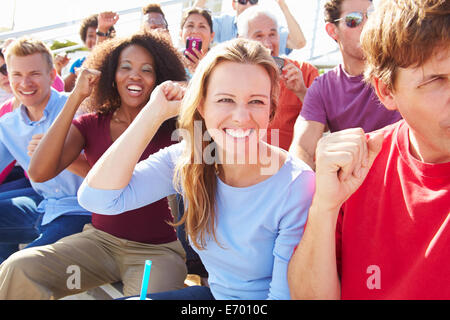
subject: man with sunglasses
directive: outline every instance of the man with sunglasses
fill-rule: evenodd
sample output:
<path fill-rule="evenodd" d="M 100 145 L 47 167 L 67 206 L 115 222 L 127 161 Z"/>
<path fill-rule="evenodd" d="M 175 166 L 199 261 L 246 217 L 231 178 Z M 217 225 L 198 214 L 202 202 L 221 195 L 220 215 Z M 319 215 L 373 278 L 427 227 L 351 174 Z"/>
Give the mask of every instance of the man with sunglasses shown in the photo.
<path fill-rule="evenodd" d="M 390 111 L 383 107 L 371 86 L 364 82 L 363 75 L 365 64 L 365 58 L 360 43 L 360 35 L 368 15 L 372 9 L 372 0 L 328 0 L 324 7 L 325 25 L 328 35 L 337 42 L 342 56 L 342 63 L 332 70 L 317 78 L 308 91 L 305 97 L 302 110 L 295 124 L 294 136 L 290 151 L 297 155 L 314 169 L 315 165 L 315 152 L 317 143 L 325 131 L 333 132 L 349 128 L 361 127 L 368 132 L 384 127 L 401 119 L 401 115 L 396 111 Z"/>
<path fill-rule="evenodd" d="M 258 4 L 258 0 L 232 0 L 232 6 L 236 13 L 235 15 L 222 14 L 222 15 L 213 17 L 213 29 L 215 33 L 214 42 L 219 43 L 238 37 L 237 30 L 237 17 L 248 8 Z M 294 49 L 302 49 L 306 44 L 306 40 L 300 27 L 293 15 L 291 13 L 288 6 L 284 0 L 276 0 L 286 20 L 287 28 L 281 27 L 279 31 L 280 37 L 280 42 L 279 46 L 280 50 L 280 54 L 289 54 Z M 196 0 L 193 7 L 200 7 L 204 8 L 207 0 Z"/>

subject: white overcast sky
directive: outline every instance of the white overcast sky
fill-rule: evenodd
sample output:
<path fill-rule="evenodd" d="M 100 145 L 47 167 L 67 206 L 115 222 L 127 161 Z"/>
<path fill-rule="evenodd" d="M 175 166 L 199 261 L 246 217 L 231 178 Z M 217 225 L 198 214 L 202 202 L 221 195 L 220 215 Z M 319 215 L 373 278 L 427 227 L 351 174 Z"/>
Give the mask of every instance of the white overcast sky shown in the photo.
<path fill-rule="evenodd" d="M 15 12 L 14 17 L 14 23 L 16 31 L 80 19 L 90 14 L 107 10 L 118 11 L 134 8 L 141 7 L 151 2 L 159 2 L 164 6 L 164 1 L 138 0 L 40 0 L 2 0 L 2 10 L 0 10 L 0 27 L 11 27 L 13 22 L 13 12 Z M 300 50 L 295 50 L 295 57 L 299 59 L 304 60 L 312 56 L 317 56 L 336 49 L 336 45 L 325 33 L 323 20 L 322 9 L 324 0 L 286 0 L 287 3 L 292 13 L 299 23 L 307 39 L 307 46 Z M 281 18 L 283 24 L 285 23 L 282 17 L 281 11 L 278 7 L 275 0 L 260 0 L 260 4 L 269 6 L 274 13 Z M 223 7 L 226 12 L 232 11 L 231 6 L 231 0 L 223 0 Z M 171 25 L 171 31 L 172 37 L 176 38 L 178 33 L 178 25 Z M 169 17 L 169 25 L 171 16 L 178 14 L 171 12 L 165 12 Z M 76 41 L 80 41 L 76 34 L 71 36 Z M 316 19 L 318 13 L 320 19 Z M 125 28 L 121 28 L 123 33 Z M 311 49 L 314 44 L 314 50 Z"/>

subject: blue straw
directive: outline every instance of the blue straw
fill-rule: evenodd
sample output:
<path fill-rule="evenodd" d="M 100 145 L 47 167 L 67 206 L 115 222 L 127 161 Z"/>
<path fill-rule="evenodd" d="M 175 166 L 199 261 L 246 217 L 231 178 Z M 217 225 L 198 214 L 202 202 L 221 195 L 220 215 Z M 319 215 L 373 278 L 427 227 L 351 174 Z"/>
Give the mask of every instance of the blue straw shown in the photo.
<path fill-rule="evenodd" d="M 145 267 L 142 281 L 140 297 L 140 300 L 146 300 L 146 298 L 150 273 L 152 262 L 151 260 L 146 260 L 145 263 Z"/>

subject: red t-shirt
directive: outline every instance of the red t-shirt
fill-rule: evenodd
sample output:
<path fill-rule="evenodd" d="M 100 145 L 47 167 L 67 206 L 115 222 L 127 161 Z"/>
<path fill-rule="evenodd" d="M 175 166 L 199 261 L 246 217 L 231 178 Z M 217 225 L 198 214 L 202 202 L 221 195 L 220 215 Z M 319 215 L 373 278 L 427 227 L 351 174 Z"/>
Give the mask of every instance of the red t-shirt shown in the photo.
<path fill-rule="evenodd" d="M 104 215 L 92 213 L 92 224 L 96 228 L 120 238 L 137 242 L 153 244 L 158 244 L 171 242 L 177 239 L 176 230 L 165 221 L 173 222 L 173 218 L 166 198 L 143 207 L 117 215 Z M 110 122 L 113 114 L 101 115 L 90 113 L 81 116 L 73 120 L 73 123 L 85 138 L 85 146 L 84 150 L 88 163 L 92 166 L 113 143 L 110 133 Z M 171 139 L 171 134 L 175 127 L 172 119 L 163 124 L 143 153 L 140 160 L 146 159 L 151 154 L 159 150 L 172 144 Z"/>
<path fill-rule="evenodd" d="M 269 125 L 267 136 L 267 142 L 272 144 L 271 133 L 271 129 L 279 129 L 279 147 L 288 150 L 292 141 L 295 121 L 300 113 L 302 106 L 301 100 L 291 91 L 287 89 L 283 80 L 280 80 L 280 93 L 277 110 L 274 118 Z M 301 71 L 305 85 L 309 88 L 314 80 L 318 75 L 318 70 L 311 64 L 304 62 L 301 65 L 296 61 L 284 59 L 296 65 Z"/>
<path fill-rule="evenodd" d="M 343 206 L 338 220 L 336 237 L 338 269 L 341 277 L 341 289 L 342 299 L 450 299 L 450 163 L 436 164 L 429 164 L 418 161 L 409 153 L 409 130 L 407 124 L 402 120 L 383 129 L 385 139 L 381 150 L 363 184 L 346 202 Z"/>

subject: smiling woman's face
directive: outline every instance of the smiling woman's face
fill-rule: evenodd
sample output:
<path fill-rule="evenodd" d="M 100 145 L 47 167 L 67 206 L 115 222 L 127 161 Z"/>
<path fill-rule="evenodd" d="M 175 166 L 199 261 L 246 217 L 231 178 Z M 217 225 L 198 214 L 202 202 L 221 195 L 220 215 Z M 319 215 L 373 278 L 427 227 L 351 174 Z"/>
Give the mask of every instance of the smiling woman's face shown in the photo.
<path fill-rule="evenodd" d="M 204 119 L 207 130 L 221 151 L 222 156 L 226 154 L 226 159 L 233 159 L 244 156 L 248 157 L 253 146 L 257 146 L 269 125 L 271 106 L 271 81 L 269 75 L 263 66 L 226 61 L 218 64 L 212 72 L 208 81 L 205 100 L 199 111 Z M 247 79 L 237 85 L 235 79 Z M 248 77 L 249 73 L 253 77 Z"/>
<path fill-rule="evenodd" d="M 207 52 L 210 45 L 214 37 L 214 33 L 211 32 L 211 29 L 205 17 L 200 14 L 194 13 L 189 15 L 184 24 L 181 31 L 181 36 L 184 43 L 185 43 L 187 38 L 190 37 L 200 38 L 203 42 L 202 47 L 202 52 Z"/>
<path fill-rule="evenodd" d="M 130 45 L 122 51 L 120 55 L 115 78 L 117 89 L 121 99 L 122 106 L 133 107 L 142 107 L 148 102 L 150 95 L 154 88 L 156 83 L 156 76 L 154 63 L 154 59 L 148 51 L 139 45 Z"/>

